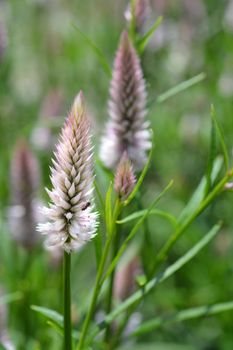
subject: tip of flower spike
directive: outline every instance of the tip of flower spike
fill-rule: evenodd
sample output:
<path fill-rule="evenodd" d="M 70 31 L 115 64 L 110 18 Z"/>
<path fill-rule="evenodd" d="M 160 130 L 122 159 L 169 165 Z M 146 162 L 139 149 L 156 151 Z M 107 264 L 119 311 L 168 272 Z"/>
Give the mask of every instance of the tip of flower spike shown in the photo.
<path fill-rule="evenodd" d="M 128 48 L 130 44 L 130 41 L 129 36 L 127 31 L 123 31 L 121 35 L 120 42 L 120 46 L 126 48 Z"/>
<path fill-rule="evenodd" d="M 82 91 L 80 91 L 75 98 L 71 111 L 71 115 L 76 119 L 77 119 L 82 115 L 85 110 L 84 95 Z"/>

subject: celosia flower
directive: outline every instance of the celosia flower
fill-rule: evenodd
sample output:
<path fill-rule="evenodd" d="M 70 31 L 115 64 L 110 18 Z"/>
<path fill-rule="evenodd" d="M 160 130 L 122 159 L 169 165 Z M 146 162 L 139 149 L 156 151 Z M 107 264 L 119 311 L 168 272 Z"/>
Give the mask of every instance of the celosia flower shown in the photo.
<path fill-rule="evenodd" d="M 27 249 L 30 249 L 34 247 L 38 239 L 38 235 L 36 231 L 37 213 L 37 208 L 38 204 L 35 199 L 36 191 L 38 190 L 40 182 L 40 175 L 38 162 L 36 158 L 29 148 L 26 142 L 21 140 L 17 143 L 11 164 L 11 199 L 12 205 L 9 211 L 9 223 L 13 238 Z"/>
<path fill-rule="evenodd" d="M 149 2 L 148 0 L 135 0 L 133 6 L 134 13 L 135 29 L 137 33 L 139 33 L 143 32 L 144 27 L 145 23 L 148 18 L 150 13 L 150 9 Z M 126 20 L 130 23 L 132 19 L 132 8 L 131 4 L 129 4 L 125 12 L 125 16 Z"/>
<path fill-rule="evenodd" d="M 41 110 L 39 114 L 39 118 L 38 123 L 32 133 L 32 142 L 35 146 L 37 148 L 41 150 L 50 150 L 54 148 L 55 142 L 55 133 L 53 129 L 55 125 L 57 126 L 60 121 L 59 117 L 61 114 L 63 98 L 61 92 L 57 90 L 52 90 L 46 95 L 42 105 Z"/>
<path fill-rule="evenodd" d="M 147 160 L 147 151 L 151 148 L 150 133 L 148 129 L 149 123 L 145 121 L 146 109 L 146 90 L 141 67 L 139 59 L 135 50 L 128 36 L 127 32 L 123 32 L 118 50 L 116 56 L 114 64 L 112 82 L 111 80 L 109 109 L 110 119 L 107 125 L 105 134 L 102 140 L 100 152 L 100 157 L 107 168 L 115 168 L 119 162 L 124 152 L 126 151 L 136 170 L 142 169 Z"/>
<path fill-rule="evenodd" d="M 123 155 L 119 164 L 116 171 L 114 187 L 116 192 L 121 200 L 126 200 L 129 195 L 132 191 L 135 185 L 136 181 L 135 175 L 134 174 L 132 165 L 129 159 L 128 158 L 126 151 Z"/>
<path fill-rule="evenodd" d="M 129 297 L 135 288 L 135 279 L 137 274 L 139 274 L 140 270 L 140 262 L 138 257 L 136 256 L 135 256 L 124 265 L 119 267 L 116 272 L 116 275 L 114 283 L 114 297 L 117 299 L 122 301 Z"/>
<path fill-rule="evenodd" d="M 38 230 L 43 234 L 47 235 L 47 239 L 44 245 L 48 248 L 61 247 L 68 252 L 76 250 L 95 235 L 97 223 L 97 213 L 93 211 L 94 206 L 93 201 L 93 192 L 92 149 L 90 137 L 90 124 L 87 117 L 83 101 L 82 92 L 76 98 L 61 133 L 60 141 L 56 147 L 55 156 L 51 170 L 51 181 L 53 185 L 52 191 L 48 190 L 47 191 L 52 202 L 47 209 L 45 206 L 41 211 L 48 217 L 49 222 L 39 225 Z"/>

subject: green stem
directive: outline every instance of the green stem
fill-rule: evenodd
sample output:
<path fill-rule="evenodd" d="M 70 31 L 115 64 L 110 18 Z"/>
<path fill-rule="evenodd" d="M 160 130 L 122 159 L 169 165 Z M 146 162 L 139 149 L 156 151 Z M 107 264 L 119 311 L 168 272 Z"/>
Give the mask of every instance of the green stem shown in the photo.
<path fill-rule="evenodd" d="M 99 266 L 95 282 L 94 289 L 91 301 L 91 303 L 82 328 L 80 338 L 78 345 L 77 350 L 82 350 L 89 326 L 93 314 L 95 309 L 99 293 L 100 293 L 103 282 L 102 278 L 106 261 L 107 259 L 113 237 L 114 230 L 121 206 L 119 201 L 117 200 L 114 211 L 113 216 L 112 224 L 110 230 L 110 231 L 107 236 L 108 237 L 104 248 L 102 257 Z"/>
<path fill-rule="evenodd" d="M 190 216 L 184 224 L 177 228 L 165 244 L 161 249 L 156 257 L 152 273 L 152 275 L 155 273 L 158 267 L 167 257 L 167 255 L 170 250 L 179 238 L 196 218 L 196 216 L 197 218 L 219 194 L 222 190 L 229 179 L 233 174 L 233 170 L 230 170 L 208 195 L 202 202 L 193 215 Z"/>
<path fill-rule="evenodd" d="M 107 297 L 107 301 L 106 314 L 108 314 L 111 312 L 112 308 L 113 289 L 114 285 L 115 275 L 115 269 L 114 269 L 111 274 L 110 278 L 108 294 Z M 114 259 L 117 253 L 119 246 L 119 238 L 121 237 L 118 237 L 117 232 L 115 232 L 113 240 L 113 244 L 112 249 L 113 250 L 112 255 L 112 260 Z M 105 341 L 107 345 L 110 341 L 111 333 L 111 324 L 110 324 L 106 326 Z"/>
<path fill-rule="evenodd" d="M 63 286 L 64 290 L 63 294 L 64 300 L 64 350 L 72 350 L 72 339 L 71 332 L 72 334 L 71 317 L 71 286 L 70 281 L 71 261 L 71 256 L 68 252 L 64 252 L 64 264 L 63 279 L 64 277 Z"/>
<path fill-rule="evenodd" d="M 102 257 L 100 263 L 96 278 L 94 289 L 90 306 L 83 325 L 77 349 L 82 350 L 83 348 L 84 343 L 85 339 L 89 326 L 96 304 L 98 296 L 100 291 L 102 275 L 104 270 L 105 263 L 107 258 L 111 242 L 111 236 L 106 242 Z"/>

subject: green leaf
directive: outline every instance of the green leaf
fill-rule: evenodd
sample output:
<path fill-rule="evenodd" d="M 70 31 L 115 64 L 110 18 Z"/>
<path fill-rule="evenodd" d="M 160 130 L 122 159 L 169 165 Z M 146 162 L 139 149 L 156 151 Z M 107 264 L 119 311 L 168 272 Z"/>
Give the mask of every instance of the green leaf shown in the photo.
<path fill-rule="evenodd" d="M 180 322 L 185 320 L 214 315 L 219 313 L 233 310 L 233 301 L 222 303 L 212 305 L 207 305 L 188 309 L 176 312 L 172 314 L 160 317 L 157 317 L 151 320 L 145 322 L 141 325 L 134 331 L 132 335 L 135 336 L 143 334 L 150 332 L 155 329 L 169 323 L 173 323 Z"/>
<path fill-rule="evenodd" d="M 156 209 L 152 209 L 149 214 L 150 215 L 155 215 L 163 217 L 169 221 L 173 227 L 176 227 L 177 224 L 176 219 L 174 216 L 164 211 Z M 146 213 L 147 209 L 143 209 L 135 212 L 132 214 L 122 219 L 117 221 L 117 224 L 124 224 L 141 217 Z"/>
<path fill-rule="evenodd" d="M 47 323 L 49 326 L 55 330 L 57 334 L 59 334 L 63 339 L 64 334 L 63 329 L 63 327 L 61 327 L 56 323 L 55 323 L 52 321 L 48 320 Z M 79 332 L 75 331 L 77 330 L 72 330 L 72 338 L 76 340 L 80 339 L 79 338 Z"/>
<path fill-rule="evenodd" d="M 177 344 L 171 343 L 166 343 L 152 342 L 154 343 L 149 342 L 151 343 L 147 343 L 131 344 L 133 345 L 128 344 L 124 346 L 117 348 L 117 350 L 196 350 L 196 348 L 190 345 Z"/>
<path fill-rule="evenodd" d="M 136 1 L 134 0 L 130 0 L 130 7 L 131 17 L 129 29 L 129 33 L 133 42 L 135 41 L 136 31 L 136 26 L 135 11 Z"/>
<path fill-rule="evenodd" d="M 48 325 L 53 329 L 55 330 L 57 334 L 59 334 L 63 339 L 63 327 L 61 327 L 57 324 L 59 323 L 56 323 L 50 320 L 47 321 L 47 325 Z"/>
<path fill-rule="evenodd" d="M 160 26 L 163 20 L 163 18 L 161 15 L 155 22 L 152 26 L 142 38 L 138 39 L 137 44 L 136 43 L 137 47 L 139 53 L 142 54 L 149 41 L 151 37 L 159 26 Z"/>
<path fill-rule="evenodd" d="M 146 175 L 150 165 L 152 158 L 153 151 L 153 147 L 152 147 L 149 154 L 147 163 L 146 164 L 135 186 L 133 190 L 127 199 L 123 202 L 124 206 L 128 205 L 134 198 L 139 190 Z M 152 134 L 152 131 L 151 132 Z"/>
<path fill-rule="evenodd" d="M 0 297 L 0 305 L 3 305 L 8 304 L 12 302 L 17 301 L 23 298 L 23 293 L 22 293 L 19 291 L 16 292 L 4 295 Z"/>
<path fill-rule="evenodd" d="M 229 167 L 229 160 L 228 153 L 226 145 L 224 138 L 223 133 L 217 120 L 216 115 L 215 109 L 213 105 L 211 105 L 211 117 L 213 121 L 221 146 L 223 154 L 225 169 L 227 171 Z"/>
<path fill-rule="evenodd" d="M 97 235 L 95 236 L 93 240 L 94 242 L 95 251 L 97 266 L 98 268 L 101 258 L 103 249 L 102 246 L 102 238 L 100 230 L 98 228 L 97 233 Z"/>
<path fill-rule="evenodd" d="M 214 161 L 215 159 L 217 154 L 216 139 L 216 128 L 212 118 L 211 123 L 211 131 L 210 144 L 209 155 L 207 164 L 206 179 L 206 184 L 205 195 L 208 194 L 209 190 L 210 190 L 212 185 L 211 177 L 212 169 L 213 171 Z"/>
<path fill-rule="evenodd" d="M 63 316 L 57 312 L 58 311 L 52 310 L 47 308 L 34 305 L 31 305 L 31 309 L 36 312 L 40 314 L 46 318 L 47 319 L 53 322 L 58 326 L 60 327 L 61 325 L 63 328 Z"/>
<path fill-rule="evenodd" d="M 132 229 L 129 234 L 125 240 L 122 244 L 118 252 L 113 260 L 110 265 L 105 275 L 104 280 L 111 274 L 118 262 L 121 257 L 125 251 L 129 243 L 133 238 L 136 234 L 139 228 L 140 228 L 144 221 L 150 213 L 154 206 L 165 194 L 170 188 L 172 186 L 173 182 L 174 181 L 170 181 L 169 183 L 163 191 L 158 195 L 156 197 L 150 206 L 146 211 L 142 217 L 140 218 Z"/>
<path fill-rule="evenodd" d="M 184 255 L 180 258 L 174 263 L 157 276 L 152 279 L 146 284 L 142 290 L 139 290 L 132 295 L 122 303 L 118 307 L 105 317 L 104 321 L 99 325 L 101 329 L 106 327 L 106 325 L 110 323 L 120 314 L 128 309 L 133 305 L 141 300 L 156 286 L 164 281 L 175 273 L 196 256 L 215 236 L 219 232 L 221 225 L 217 224 L 195 245 Z"/>
<path fill-rule="evenodd" d="M 105 216 L 106 228 L 107 236 L 110 231 L 111 233 L 112 217 L 112 194 L 113 184 L 111 181 L 110 184 L 106 194 L 105 205 Z"/>
<path fill-rule="evenodd" d="M 194 212 L 199 206 L 202 201 L 205 197 L 206 193 L 207 180 L 206 176 L 202 178 L 202 179 L 194 193 L 188 203 L 182 211 L 178 219 L 178 223 L 180 224 L 187 220 Z M 211 184 L 213 184 L 221 170 L 223 161 L 222 157 L 218 156 L 215 160 L 212 167 L 212 171 L 210 175 Z"/>
<path fill-rule="evenodd" d="M 90 47 L 93 51 L 97 57 L 99 62 L 101 65 L 108 78 L 111 78 L 112 72 L 111 74 L 111 69 L 104 54 L 101 50 L 101 49 L 96 46 L 94 42 L 81 31 L 77 26 L 77 25 L 72 24 L 75 29 L 82 37 Z"/>
<path fill-rule="evenodd" d="M 157 103 L 161 103 L 174 96 L 181 92 L 182 92 L 193 86 L 202 81 L 206 78 L 206 74 L 202 72 L 202 73 L 199 74 L 179 84 L 162 94 L 157 97 Z"/>
<path fill-rule="evenodd" d="M 94 184 L 97 195 L 101 206 L 101 211 L 104 212 L 105 202 L 104 204 L 104 199 L 101 192 L 100 188 L 97 182 L 98 181 L 94 181 Z"/>

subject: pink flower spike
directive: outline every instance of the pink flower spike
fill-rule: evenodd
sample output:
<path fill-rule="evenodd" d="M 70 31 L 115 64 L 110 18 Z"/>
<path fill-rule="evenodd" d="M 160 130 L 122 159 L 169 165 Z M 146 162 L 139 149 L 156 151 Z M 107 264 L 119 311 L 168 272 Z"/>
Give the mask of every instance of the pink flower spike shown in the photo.
<path fill-rule="evenodd" d="M 135 170 L 141 170 L 147 162 L 147 151 L 151 148 L 151 144 L 149 128 L 149 123 L 145 121 L 146 109 L 146 101 L 147 97 L 145 83 L 139 59 L 135 50 L 128 36 L 127 32 L 123 32 L 115 59 L 113 71 L 113 75 L 110 88 L 110 92 L 109 111 L 110 119 L 107 124 L 105 133 L 102 139 L 100 151 L 100 157 L 106 167 L 113 169 L 116 167 L 125 151 L 127 152 L 129 158 L 132 162 Z"/>
<path fill-rule="evenodd" d="M 54 153 L 55 158 L 51 172 L 51 180 L 53 187 L 48 193 L 52 203 L 50 203 L 48 208 L 43 208 L 43 212 L 49 219 L 48 223 L 38 225 L 38 230 L 43 234 L 47 235 L 47 239 L 45 243 L 46 248 L 51 249 L 60 247 L 69 253 L 78 249 L 86 242 L 95 236 L 97 224 L 97 214 L 94 210 L 94 198 L 91 189 L 93 189 L 93 172 L 92 149 L 90 135 L 90 124 L 85 111 L 83 95 L 81 91 L 76 98 L 62 130 L 60 140 Z"/>
<path fill-rule="evenodd" d="M 25 140 L 21 140 L 17 142 L 12 158 L 10 175 L 11 181 L 11 206 L 8 213 L 10 229 L 13 239 L 23 246 L 26 249 L 30 250 L 35 246 L 38 240 L 38 235 L 36 231 L 36 225 L 38 218 L 37 211 L 39 203 L 35 198 L 40 185 L 40 171 L 37 159 L 30 149 Z"/>

